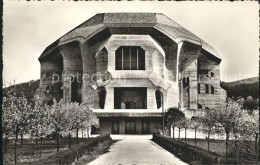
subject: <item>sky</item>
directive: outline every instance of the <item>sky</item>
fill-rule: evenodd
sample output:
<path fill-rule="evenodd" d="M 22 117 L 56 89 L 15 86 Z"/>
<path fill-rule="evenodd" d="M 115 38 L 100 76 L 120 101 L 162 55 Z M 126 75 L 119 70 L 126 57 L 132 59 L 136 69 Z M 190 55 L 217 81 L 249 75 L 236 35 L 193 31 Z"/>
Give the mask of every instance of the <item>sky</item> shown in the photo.
<path fill-rule="evenodd" d="M 98 13 L 111 12 L 149 12 L 162 13 L 181 25 L 214 47 L 222 57 L 222 61 L 220 65 L 220 80 L 228 82 L 258 76 L 259 66 L 259 44 L 258 40 L 259 32 L 258 2 L 166 2 L 138 2 L 134 1 L 130 2 L 123 1 L 119 2 L 78 2 L 62 1 L 50 2 L 46 1 L 38 2 L 32 2 L 12 1 L 4 0 L 3 13 L 3 83 L 7 85 L 15 80 L 15 83 L 27 82 L 27 81 L 40 79 L 40 65 L 38 58 L 46 47 L 63 35 L 86 20 Z"/>

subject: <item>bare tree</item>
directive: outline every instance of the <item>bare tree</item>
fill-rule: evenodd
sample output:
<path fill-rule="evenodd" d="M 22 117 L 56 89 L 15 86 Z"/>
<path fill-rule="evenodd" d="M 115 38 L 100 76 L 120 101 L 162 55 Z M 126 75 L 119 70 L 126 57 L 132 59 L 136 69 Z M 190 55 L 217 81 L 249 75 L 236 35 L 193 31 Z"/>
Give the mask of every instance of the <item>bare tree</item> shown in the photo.
<path fill-rule="evenodd" d="M 166 125 L 169 130 L 171 130 L 172 127 L 173 129 L 173 140 L 174 138 L 174 130 L 178 121 L 180 120 L 185 116 L 183 112 L 179 110 L 180 109 L 176 107 L 172 107 L 170 108 L 169 108 L 165 114 L 165 119 Z"/>
<path fill-rule="evenodd" d="M 200 116 L 200 120 L 202 124 L 202 131 L 206 133 L 207 133 L 208 137 L 207 135 L 208 146 L 208 150 L 209 152 L 210 140 L 210 136 L 212 132 L 212 130 L 216 123 L 216 111 L 212 109 L 208 109 L 210 110 L 205 110 L 205 114 L 201 117 Z"/>
<path fill-rule="evenodd" d="M 197 130 L 198 130 L 200 125 L 201 125 L 201 123 L 198 117 L 194 116 L 191 118 L 190 125 L 190 127 L 194 129 L 195 134 L 194 138 L 194 142 L 195 146 L 197 142 L 197 136 L 196 138 Z"/>
<path fill-rule="evenodd" d="M 69 109 L 65 108 L 64 105 L 63 101 L 61 99 L 58 103 L 54 98 L 53 105 L 49 106 L 49 108 L 47 108 L 48 114 L 48 126 L 51 131 L 58 137 L 56 137 L 57 143 L 57 151 L 59 151 L 60 145 L 60 137 L 62 134 L 62 132 L 66 130 L 69 126 L 68 127 L 69 122 L 67 116 L 68 116 L 67 114 Z"/>
<path fill-rule="evenodd" d="M 228 153 L 228 146 L 229 142 L 230 134 L 235 127 L 239 124 L 239 121 L 241 114 L 242 105 L 238 102 L 237 102 L 232 99 L 228 99 L 226 105 L 226 107 L 222 108 L 222 107 L 215 110 L 214 109 L 215 113 L 217 122 L 222 126 L 225 132 L 226 136 L 226 157 Z"/>

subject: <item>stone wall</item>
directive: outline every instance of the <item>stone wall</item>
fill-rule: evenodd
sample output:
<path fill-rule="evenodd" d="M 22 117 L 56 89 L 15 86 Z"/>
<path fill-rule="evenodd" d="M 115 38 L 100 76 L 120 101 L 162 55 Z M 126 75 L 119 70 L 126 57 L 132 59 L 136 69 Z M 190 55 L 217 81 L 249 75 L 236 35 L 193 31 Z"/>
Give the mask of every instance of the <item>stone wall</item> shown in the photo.
<path fill-rule="evenodd" d="M 41 81 L 40 86 L 38 90 L 39 94 L 39 97 L 43 99 L 46 103 L 51 104 L 54 98 L 56 98 L 56 100 L 60 100 L 63 96 L 62 91 L 62 79 L 63 63 L 63 59 L 61 55 L 62 54 L 55 54 L 49 59 L 44 59 L 41 61 Z"/>
<path fill-rule="evenodd" d="M 198 95 L 198 102 L 202 107 L 202 109 L 209 108 L 209 109 L 214 108 L 225 105 L 225 104 L 222 103 L 226 100 L 226 91 L 220 87 L 220 83 L 219 66 L 220 61 L 209 56 L 206 52 L 202 52 L 199 57 L 198 60 L 198 83 L 200 87 L 200 91 Z M 208 85 L 208 93 L 206 93 L 206 85 Z"/>

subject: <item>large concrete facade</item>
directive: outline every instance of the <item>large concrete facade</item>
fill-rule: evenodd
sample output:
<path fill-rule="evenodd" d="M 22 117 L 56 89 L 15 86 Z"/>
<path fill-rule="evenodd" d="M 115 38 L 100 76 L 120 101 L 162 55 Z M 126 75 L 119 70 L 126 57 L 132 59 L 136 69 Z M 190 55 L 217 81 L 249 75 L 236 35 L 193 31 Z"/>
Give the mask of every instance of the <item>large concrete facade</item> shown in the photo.
<path fill-rule="evenodd" d="M 170 107 L 179 107 L 190 117 L 200 111 L 221 106 L 226 97 L 226 93 L 220 86 L 219 66 L 221 59 L 217 53 L 211 46 L 164 15 L 152 13 L 105 13 L 96 15 L 63 36 L 46 48 L 40 57 L 42 82 L 39 90 L 39 94 L 45 101 L 51 103 L 54 97 L 59 100 L 63 98 L 65 102 L 70 102 L 75 101 L 86 104 L 95 112 L 100 119 L 100 128 L 94 131 L 94 133 L 102 133 L 106 132 L 123 134 L 128 133 L 155 133 L 162 129 L 162 115 L 163 111 Z"/>

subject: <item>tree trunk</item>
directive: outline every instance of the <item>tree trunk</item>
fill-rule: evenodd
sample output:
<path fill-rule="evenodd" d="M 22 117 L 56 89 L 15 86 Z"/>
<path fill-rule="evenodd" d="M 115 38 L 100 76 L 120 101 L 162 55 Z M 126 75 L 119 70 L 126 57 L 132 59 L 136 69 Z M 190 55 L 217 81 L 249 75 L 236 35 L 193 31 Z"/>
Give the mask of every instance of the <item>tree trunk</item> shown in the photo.
<path fill-rule="evenodd" d="M 56 135 L 57 135 L 57 152 L 59 152 L 59 146 L 60 141 L 59 137 L 60 139 L 58 131 Z"/>
<path fill-rule="evenodd" d="M 68 137 L 69 135 L 69 148 L 71 148 L 71 134 L 69 133 Z"/>
<path fill-rule="evenodd" d="M 89 139 L 90 134 L 89 136 L 89 128 L 87 128 L 87 136 Z"/>
<path fill-rule="evenodd" d="M 19 127 L 17 127 L 16 130 L 15 134 L 15 138 L 14 151 L 14 159 L 16 165 L 17 162 L 17 149 L 18 137 L 19 131 Z"/>
<path fill-rule="evenodd" d="M 7 152 L 8 139 L 8 137 L 9 136 L 5 135 L 5 152 Z"/>
<path fill-rule="evenodd" d="M 226 132 L 226 157 L 228 154 L 228 150 L 229 136 L 229 132 Z"/>
<path fill-rule="evenodd" d="M 180 140 L 180 128 L 178 128 L 179 130 L 179 135 L 178 140 Z"/>
<path fill-rule="evenodd" d="M 79 144 L 78 137 L 78 135 L 79 129 L 76 129 L 76 140 L 77 146 Z"/>
<path fill-rule="evenodd" d="M 197 127 L 195 127 L 195 141 L 194 142 L 196 146 L 197 141 L 196 137 Z"/>
<path fill-rule="evenodd" d="M 42 146 L 43 142 L 42 133 L 41 135 L 40 139 L 41 137 L 40 146 L 40 157 L 42 157 Z"/>
<path fill-rule="evenodd" d="M 36 132 L 36 140 L 35 138 L 36 142 L 36 146 L 38 143 L 38 132 Z"/>
<path fill-rule="evenodd" d="M 23 133 L 21 131 L 20 135 L 21 143 L 21 149 L 23 146 Z"/>
<path fill-rule="evenodd" d="M 210 140 L 209 142 L 210 138 L 210 129 L 208 132 L 208 152 L 209 150 Z"/>
<path fill-rule="evenodd" d="M 175 127 L 173 127 L 173 140 L 174 138 L 174 133 Z M 170 128 L 170 130 L 171 130 L 171 129 Z"/>
<path fill-rule="evenodd" d="M 186 142 L 186 132 L 187 128 L 185 128 L 185 144 Z"/>
<path fill-rule="evenodd" d="M 258 147 L 257 143 L 258 137 L 258 133 L 255 133 L 255 154 L 257 159 L 258 153 Z"/>

